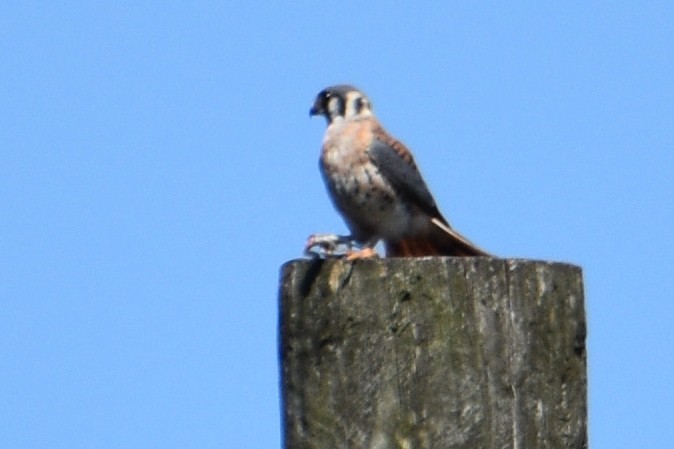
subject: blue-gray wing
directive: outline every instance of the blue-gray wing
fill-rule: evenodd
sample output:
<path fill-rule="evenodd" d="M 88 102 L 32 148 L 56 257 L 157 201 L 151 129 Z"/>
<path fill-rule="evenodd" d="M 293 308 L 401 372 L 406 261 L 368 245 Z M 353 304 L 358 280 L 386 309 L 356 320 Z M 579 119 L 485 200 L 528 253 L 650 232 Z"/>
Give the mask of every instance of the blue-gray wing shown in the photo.
<path fill-rule="evenodd" d="M 370 149 L 370 158 L 382 174 L 405 200 L 420 208 L 424 213 L 428 215 L 433 226 L 429 229 L 428 234 L 398 241 L 386 241 L 388 256 L 413 256 L 436 255 L 461 256 L 489 256 L 487 252 L 477 247 L 460 234 L 452 229 L 437 208 L 434 200 L 420 174 L 409 151 L 399 142 L 389 136 L 379 128 L 374 130 L 376 137 Z"/>
<path fill-rule="evenodd" d="M 434 200 L 414 162 L 408 150 L 399 142 L 390 138 L 386 141 L 376 138 L 370 149 L 370 158 L 383 175 L 404 198 L 417 206 L 423 211 L 432 217 L 441 217 Z"/>

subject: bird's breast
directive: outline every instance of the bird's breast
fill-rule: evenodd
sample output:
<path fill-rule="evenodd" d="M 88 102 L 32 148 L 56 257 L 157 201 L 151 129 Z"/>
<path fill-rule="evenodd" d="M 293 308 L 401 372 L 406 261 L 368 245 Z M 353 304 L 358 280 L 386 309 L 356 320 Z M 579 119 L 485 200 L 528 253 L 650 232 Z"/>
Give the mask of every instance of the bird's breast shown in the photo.
<path fill-rule="evenodd" d="M 409 227 L 411 213 L 401 200 L 393 187 L 372 162 L 368 153 L 372 135 L 368 128 L 352 126 L 337 130 L 328 128 L 321 156 L 321 170 L 329 192 L 335 206 L 342 215 L 356 238 L 363 241 L 373 238 L 400 238 Z"/>

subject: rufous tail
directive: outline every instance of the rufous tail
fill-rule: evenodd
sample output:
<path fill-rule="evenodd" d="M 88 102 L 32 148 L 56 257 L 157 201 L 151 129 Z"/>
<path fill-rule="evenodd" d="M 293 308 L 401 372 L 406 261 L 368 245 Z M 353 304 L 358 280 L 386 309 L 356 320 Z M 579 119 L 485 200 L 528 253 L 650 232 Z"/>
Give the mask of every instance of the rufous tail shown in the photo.
<path fill-rule="evenodd" d="M 449 227 L 445 221 L 434 217 L 429 235 L 419 238 L 408 238 L 396 241 L 385 241 L 386 257 L 409 257 L 442 256 L 469 257 L 472 256 L 490 256 L 490 254 L 478 247 L 461 235 Z"/>

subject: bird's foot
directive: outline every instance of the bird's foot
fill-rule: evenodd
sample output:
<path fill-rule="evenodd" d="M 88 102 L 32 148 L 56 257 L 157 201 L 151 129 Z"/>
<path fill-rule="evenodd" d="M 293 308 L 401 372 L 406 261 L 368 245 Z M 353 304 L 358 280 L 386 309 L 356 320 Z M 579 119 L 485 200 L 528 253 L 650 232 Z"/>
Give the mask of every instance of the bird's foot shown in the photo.
<path fill-rule="evenodd" d="M 346 255 L 345 260 L 350 261 L 358 260 L 363 259 L 371 259 L 379 257 L 378 253 L 371 247 L 366 247 L 362 249 L 355 251 L 351 250 L 347 251 L 345 255 Z"/>
<path fill-rule="evenodd" d="M 316 257 L 342 257 L 346 255 L 350 252 L 353 245 L 352 239 L 348 236 L 342 236 L 334 234 L 311 234 L 307 240 L 303 254 Z"/>

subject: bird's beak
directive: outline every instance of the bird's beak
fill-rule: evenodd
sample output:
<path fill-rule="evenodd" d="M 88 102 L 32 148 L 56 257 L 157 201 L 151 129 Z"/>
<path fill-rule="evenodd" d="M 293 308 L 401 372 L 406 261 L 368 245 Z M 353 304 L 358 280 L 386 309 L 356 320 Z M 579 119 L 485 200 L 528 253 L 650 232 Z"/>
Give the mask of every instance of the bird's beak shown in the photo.
<path fill-rule="evenodd" d="M 311 108 L 309 112 L 310 116 L 320 115 L 324 113 L 325 112 L 322 105 L 320 101 L 317 100 Z"/>

